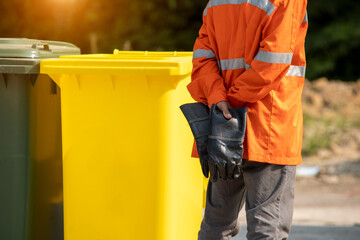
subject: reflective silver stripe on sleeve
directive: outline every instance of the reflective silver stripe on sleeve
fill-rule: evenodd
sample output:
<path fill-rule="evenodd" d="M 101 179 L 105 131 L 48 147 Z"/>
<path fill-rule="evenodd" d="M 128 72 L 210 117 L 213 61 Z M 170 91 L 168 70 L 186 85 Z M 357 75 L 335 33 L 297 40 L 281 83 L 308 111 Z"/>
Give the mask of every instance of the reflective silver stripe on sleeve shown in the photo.
<path fill-rule="evenodd" d="M 266 0 L 248 0 L 249 4 L 253 5 L 261 9 L 266 12 L 269 17 L 275 9 L 275 7 L 270 1 Z"/>
<path fill-rule="evenodd" d="M 227 70 L 231 70 L 244 69 L 245 67 L 245 65 L 244 58 L 237 58 L 235 59 L 228 59 L 220 60 L 220 68 L 222 71 Z"/>
<path fill-rule="evenodd" d="M 216 57 L 214 52 L 212 50 L 196 49 L 198 50 L 194 50 L 193 55 L 193 59 L 204 57 L 206 57 L 208 59 L 214 58 Z"/>
<path fill-rule="evenodd" d="M 291 65 L 286 75 L 287 76 L 301 77 L 305 77 L 306 70 L 306 66 L 299 66 Z"/>
<path fill-rule="evenodd" d="M 207 14 L 207 9 L 216 6 L 233 4 L 234 5 L 240 5 L 246 3 L 257 7 L 266 12 L 269 17 L 275 9 L 275 7 L 270 1 L 266 0 L 210 0 L 210 1 L 204 11 L 204 16 L 208 15 Z"/>
<path fill-rule="evenodd" d="M 302 22 L 303 23 L 309 22 L 308 21 L 308 15 L 307 10 L 304 18 Z"/>
<path fill-rule="evenodd" d="M 291 64 L 292 59 L 293 55 L 292 53 L 278 53 L 263 51 L 259 51 L 255 58 L 254 59 L 258 61 L 275 64 Z"/>
<path fill-rule="evenodd" d="M 243 69 L 245 68 L 247 70 L 251 68 L 251 65 L 247 64 L 244 62 L 244 58 L 237 58 L 235 59 L 225 59 L 218 61 L 219 67 L 221 71 L 228 70 L 234 70 Z M 291 65 L 286 75 L 287 76 L 301 77 L 305 77 L 306 67 L 307 66 L 299 66 Z"/>

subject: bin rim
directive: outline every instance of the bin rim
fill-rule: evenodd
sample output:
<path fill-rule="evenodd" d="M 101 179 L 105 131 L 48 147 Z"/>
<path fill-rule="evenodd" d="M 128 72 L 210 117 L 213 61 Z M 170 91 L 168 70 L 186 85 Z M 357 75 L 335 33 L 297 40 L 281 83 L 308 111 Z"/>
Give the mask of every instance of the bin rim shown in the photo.
<path fill-rule="evenodd" d="M 192 70 L 192 54 L 190 51 L 187 56 L 173 57 L 163 57 L 139 56 L 127 57 L 119 56 L 115 57 L 112 55 L 91 55 L 69 56 L 63 56 L 59 59 L 52 59 L 42 60 L 40 63 L 40 72 L 46 74 L 66 74 L 91 75 L 95 74 L 108 75 L 135 75 L 158 76 L 178 76 L 189 75 Z"/>
<path fill-rule="evenodd" d="M 1 58 L 0 56 L 0 74 L 38 74 L 40 70 L 40 59 L 22 58 Z"/>
<path fill-rule="evenodd" d="M 150 58 L 157 59 L 167 59 L 177 57 L 175 58 L 187 57 L 191 57 L 193 56 L 193 52 L 189 51 L 179 51 L 181 52 L 173 51 L 120 51 L 116 49 L 115 49 L 113 54 L 108 53 L 94 54 L 71 55 L 60 56 L 60 58 L 69 59 L 118 59 L 122 58 L 131 59 L 143 58 L 150 59 Z"/>

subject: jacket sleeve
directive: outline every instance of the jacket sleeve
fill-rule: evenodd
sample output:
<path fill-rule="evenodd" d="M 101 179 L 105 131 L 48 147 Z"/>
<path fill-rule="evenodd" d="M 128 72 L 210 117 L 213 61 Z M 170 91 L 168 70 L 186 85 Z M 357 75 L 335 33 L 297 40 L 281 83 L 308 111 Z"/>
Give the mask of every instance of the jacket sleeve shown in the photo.
<path fill-rule="evenodd" d="M 207 31 L 206 22 L 207 17 L 203 16 L 203 24 L 199 32 L 199 36 L 196 40 L 194 47 L 193 58 L 193 67 L 191 79 L 191 83 L 187 87 L 191 95 L 196 101 L 204 103 L 210 106 L 217 103 L 221 101 L 227 101 L 227 92 L 224 85 L 224 79 L 221 77 L 216 56 L 211 46 L 209 38 Z"/>
<path fill-rule="evenodd" d="M 300 13 L 294 10 L 294 5 L 289 3 L 294 1 L 282 1 L 271 15 L 266 17 L 263 21 L 262 36 L 257 54 L 251 62 L 251 67 L 236 79 L 234 80 L 233 84 L 228 91 L 228 99 L 233 107 L 240 107 L 245 102 L 257 102 L 269 94 L 271 90 L 276 89 L 280 82 L 289 70 L 292 61 L 294 48 L 298 32 L 305 13 Z"/>

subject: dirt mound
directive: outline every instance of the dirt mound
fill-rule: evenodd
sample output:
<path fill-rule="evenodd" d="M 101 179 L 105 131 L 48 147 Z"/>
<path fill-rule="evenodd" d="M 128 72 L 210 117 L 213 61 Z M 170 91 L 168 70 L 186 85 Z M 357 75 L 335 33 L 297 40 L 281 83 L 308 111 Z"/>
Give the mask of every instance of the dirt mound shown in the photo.
<path fill-rule="evenodd" d="M 319 162 L 324 163 L 324 161 L 349 161 L 360 160 L 360 80 L 353 82 L 329 81 L 325 78 L 321 78 L 312 82 L 306 81 L 303 93 L 304 127 L 304 138 L 303 151 L 304 161 Z"/>

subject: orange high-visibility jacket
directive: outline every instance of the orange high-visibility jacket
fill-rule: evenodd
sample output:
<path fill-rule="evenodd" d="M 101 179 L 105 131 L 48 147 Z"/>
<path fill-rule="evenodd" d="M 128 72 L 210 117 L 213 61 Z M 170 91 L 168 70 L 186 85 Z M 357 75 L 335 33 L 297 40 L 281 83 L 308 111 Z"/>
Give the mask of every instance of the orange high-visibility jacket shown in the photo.
<path fill-rule="evenodd" d="M 244 158 L 255 161 L 286 165 L 299 165 L 302 160 L 301 156 L 303 129 L 302 106 L 301 99 L 304 82 L 306 63 L 304 46 L 308 23 L 306 10 L 307 0 L 210 0 L 203 13 L 203 23 L 194 46 L 192 81 L 187 87 L 191 95 L 196 101 L 205 103 L 210 106 L 221 101 L 228 101 L 234 107 L 240 107 L 245 105 L 248 109 L 247 128 L 244 146 Z M 197 156 L 197 152 L 193 150 L 193 156 Z"/>

